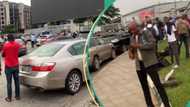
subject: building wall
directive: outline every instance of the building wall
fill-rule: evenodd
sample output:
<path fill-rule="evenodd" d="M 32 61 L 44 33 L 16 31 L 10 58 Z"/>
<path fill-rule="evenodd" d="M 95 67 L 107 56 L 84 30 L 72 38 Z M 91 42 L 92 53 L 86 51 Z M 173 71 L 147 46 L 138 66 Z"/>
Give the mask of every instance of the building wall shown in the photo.
<path fill-rule="evenodd" d="M 18 30 L 20 29 L 19 15 L 19 11 L 18 7 L 19 5 L 15 3 L 9 3 L 10 17 L 10 24 L 15 26 L 17 31 Z"/>
<path fill-rule="evenodd" d="M 0 29 L 4 29 L 2 28 L 4 27 L 6 23 L 5 24 L 6 20 L 5 7 L 1 1 L 0 3 Z"/>
<path fill-rule="evenodd" d="M 30 28 L 31 20 L 31 10 L 30 6 L 25 5 L 21 3 L 16 3 L 5 1 L 0 1 L 0 30 L 1 32 L 4 28 L 6 26 L 11 24 L 15 26 L 17 30 L 18 31 L 22 29 L 22 30 Z"/>
<path fill-rule="evenodd" d="M 30 7 L 23 4 L 19 4 L 19 8 L 18 6 L 19 10 L 20 24 L 20 28 L 22 29 L 26 29 L 30 28 L 31 24 L 31 8 Z"/>
<path fill-rule="evenodd" d="M 139 10 L 128 14 L 122 16 L 122 24 L 123 26 L 127 26 L 127 24 L 131 21 L 134 16 L 137 21 L 138 22 L 140 23 L 141 21 L 139 17 L 139 14 L 140 12 L 148 10 L 149 11 L 153 11 L 154 13 L 154 17 L 157 17 L 162 18 L 166 16 L 174 16 L 182 14 L 183 13 L 178 12 L 180 11 L 175 12 L 175 7 L 178 10 L 182 8 L 187 6 L 188 2 L 186 1 L 178 1 L 180 2 L 176 2 L 176 5 L 174 2 L 166 3 L 159 4 L 155 5 L 142 9 Z"/>
<path fill-rule="evenodd" d="M 10 9 L 9 2 L 5 1 L 2 2 L 4 7 L 5 12 L 4 10 L 5 14 L 4 12 L 5 16 L 5 26 L 10 24 L 10 12 L 9 7 Z"/>

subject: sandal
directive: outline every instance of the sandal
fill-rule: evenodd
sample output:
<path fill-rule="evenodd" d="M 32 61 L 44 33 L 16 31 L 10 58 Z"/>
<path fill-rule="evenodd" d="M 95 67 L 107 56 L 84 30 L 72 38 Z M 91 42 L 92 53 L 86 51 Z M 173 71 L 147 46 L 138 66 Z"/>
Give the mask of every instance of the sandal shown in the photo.
<path fill-rule="evenodd" d="M 5 101 L 10 102 L 12 101 L 11 98 L 7 98 L 9 97 L 5 98 Z"/>

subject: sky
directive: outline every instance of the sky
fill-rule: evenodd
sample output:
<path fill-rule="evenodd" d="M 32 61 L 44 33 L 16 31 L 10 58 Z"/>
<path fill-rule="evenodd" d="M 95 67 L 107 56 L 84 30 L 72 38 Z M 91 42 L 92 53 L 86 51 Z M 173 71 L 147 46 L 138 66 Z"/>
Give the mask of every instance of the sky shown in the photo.
<path fill-rule="evenodd" d="M 27 5 L 31 5 L 31 0 L 8 0 L 8 1 L 11 1 L 11 2 L 23 3 Z M 0 1 L 3 1 L 3 0 L 0 0 Z M 6 1 L 7 1 L 7 0 Z"/>
<path fill-rule="evenodd" d="M 149 6 L 154 4 L 158 4 L 160 1 L 160 3 L 167 2 L 174 2 L 175 0 L 118 0 L 115 2 L 115 6 L 120 8 L 121 14 L 124 14 L 129 13 L 136 10 Z M 190 0 L 176 0 L 177 1 L 190 1 Z"/>
<path fill-rule="evenodd" d="M 172 1 L 176 1 L 174 0 L 116 0 L 115 6 L 119 7 L 121 11 L 121 14 L 125 14 L 141 8 L 149 6 L 154 4 L 158 4 L 158 2 L 163 2 Z M 10 1 L 20 3 L 25 3 L 23 4 L 31 5 L 31 0 L 7 0 Z M 190 0 L 183 0 L 184 1 L 190 1 Z M 181 1 L 182 1 L 182 0 L 178 0 Z M 0 0 L 1 1 L 3 0 Z"/>

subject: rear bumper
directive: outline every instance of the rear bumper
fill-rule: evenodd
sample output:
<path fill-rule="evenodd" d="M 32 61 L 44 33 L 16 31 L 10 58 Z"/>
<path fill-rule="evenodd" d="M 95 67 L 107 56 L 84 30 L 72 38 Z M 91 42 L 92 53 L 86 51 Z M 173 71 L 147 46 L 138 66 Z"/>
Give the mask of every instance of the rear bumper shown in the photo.
<path fill-rule="evenodd" d="M 47 79 L 47 75 L 46 77 L 45 75 L 40 77 L 36 76 L 31 76 L 26 74 L 20 73 L 19 78 L 20 76 L 20 84 L 25 85 L 23 86 L 34 87 L 39 88 L 48 89 Z"/>
<path fill-rule="evenodd" d="M 29 74 L 25 73 L 27 74 L 21 72 L 19 76 L 20 76 L 20 84 L 24 85 L 24 86 L 36 88 L 41 88 L 45 90 L 49 90 L 54 89 L 64 88 L 65 87 L 65 83 L 64 79 L 60 79 L 53 76 L 52 76 L 53 74 L 47 72 L 43 72 L 38 75 L 33 76 Z"/>

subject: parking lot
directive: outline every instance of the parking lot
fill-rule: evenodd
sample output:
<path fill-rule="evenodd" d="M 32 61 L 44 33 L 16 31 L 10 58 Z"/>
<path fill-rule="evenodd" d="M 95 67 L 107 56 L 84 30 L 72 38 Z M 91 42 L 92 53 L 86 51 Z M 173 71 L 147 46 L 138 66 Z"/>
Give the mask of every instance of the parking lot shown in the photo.
<path fill-rule="evenodd" d="M 13 104 L 14 106 L 15 107 L 89 107 L 89 97 L 87 91 L 85 87 L 83 87 L 79 93 L 73 96 L 69 95 L 68 96 L 64 90 L 64 89 L 48 91 L 44 92 L 41 92 L 27 88 L 22 86 L 21 89 L 21 94 L 22 98 L 21 101 L 12 100 L 14 101 L 11 103 L 9 103 L 5 102 L 4 98 L 6 97 L 6 82 L 4 76 L 4 75 L 0 77 L 0 99 L 1 107 L 12 107 Z"/>
<path fill-rule="evenodd" d="M 21 85 L 21 101 L 16 101 L 14 98 L 12 103 L 8 103 L 4 100 L 6 96 L 6 80 L 4 71 L 0 77 L 0 101 L 1 105 L 0 107 L 12 107 L 13 104 L 14 106 L 15 107 L 94 107 L 94 105 L 90 103 L 90 98 L 87 90 L 84 84 L 81 90 L 77 94 L 73 95 L 68 95 L 65 89 L 60 89 L 52 90 L 41 92 L 38 90 L 29 88 Z M 35 48 L 31 48 L 30 44 L 27 45 L 28 49 L 28 53 L 36 49 Z M 107 60 L 109 61 L 104 62 L 102 68 L 103 68 L 112 60 Z M 98 72 L 94 73 L 92 74 L 95 75 L 98 73 Z M 13 97 L 14 95 L 14 89 L 13 91 Z M 2 60 L 2 64 L 3 66 L 3 62 Z M 14 88 L 14 85 L 13 86 Z"/>
<path fill-rule="evenodd" d="M 21 85 L 21 101 L 16 101 L 14 98 L 12 103 L 8 103 L 4 100 L 7 94 L 6 85 L 6 80 L 4 72 L 3 72 L 1 76 L 0 77 L 0 102 L 2 107 L 12 107 L 13 104 L 14 106 L 15 107 L 57 107 L 94 107 L 94 105 L 90 103 L 91 98 L 90 98 L 87 90 L 84 83 L 81 89 L 77 94 L 73 95 L 69 95 L 66 91 L 65 89 L 57 89 L 41 92 L 40 91 L 36 89 L 32 89 Z M 113 60 L 110 60 L 114 58 L 117 56 L 112 56 L 111 48 L 111 45 L 107 43 L 103 43 L 102 46 L 106 46 L 107 50 L 110 48 L 110 51 L 106 51 L 108 52 L 103 54 L 106 54 L 106 56 L 102 56 L 103 58 L 107 57 L 106 59 L 102 59 L 103 63 L 100 70 L 104 68 L 108 64 Z M 37 47 L 36 45 L 33 49 L 31 46 L 31 43 L 29 42 L 26 47 L 27 48 L 27 52 L 30 53 L 36 49 Z M 95 51 L 98 49 L 96 48 L 97 49 L 93 51 L 97 53 L 97 54 L 104 51 L 103 50 Z M 92 74 L 95 75 L 100 73 L 98 72 L 96 72 Z M 111 54 L 109 57 L 108 58 L 108 54 Z M 14 90 L 13 92 L 13 98 L 14 96 Z M 2 60 L 2 64 L 3 66 L 3 62 Z M 96 44 L 98 44 L 97 42 Z M 3 69 L 5 68 L 1 68 Z M 1 70 L 3 71 L 5 70 Z M 14 85 L 13 86 L 14 88 Z"/>

